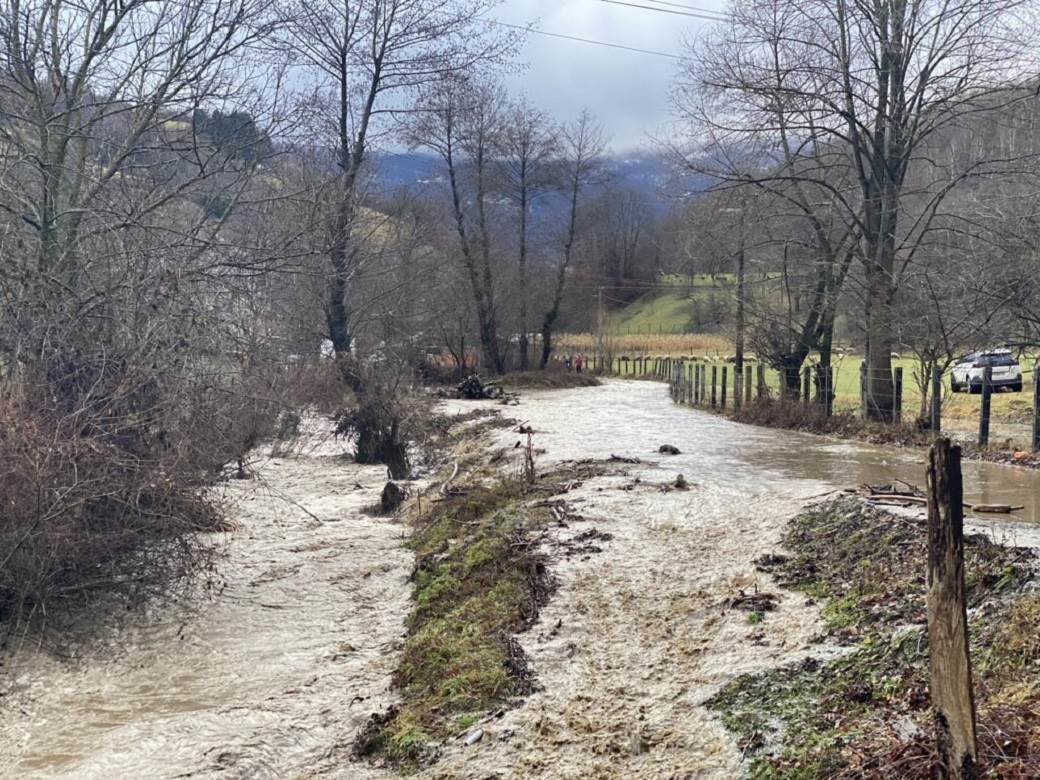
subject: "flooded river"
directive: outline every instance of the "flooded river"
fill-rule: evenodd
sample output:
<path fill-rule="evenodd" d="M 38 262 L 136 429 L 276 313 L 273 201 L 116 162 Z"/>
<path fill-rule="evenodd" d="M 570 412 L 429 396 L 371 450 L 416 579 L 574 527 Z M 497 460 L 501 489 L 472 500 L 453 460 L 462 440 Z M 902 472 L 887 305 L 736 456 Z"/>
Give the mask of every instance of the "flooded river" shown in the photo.
<path fill-rule="evenodd" d="M 326 428 L 298 457 L 259 460 L 260 480 L 230 482 L 224 496 L 239 530 L 228 535 L 218 563 L 214 594 L 141 618 L 133 628 L 119 631 L 71 662 L 55 660 L 42 651 L 24 649 L 5 661 L 7 695 L 0 699 L 0 776 L 13 778 L 172 778 L 176 777 L 283 778 L 346 763 L 350 738 L 370 713 L 389 705 L 388 681 L 408 602 L 411 555 L 401 547 L 402 527 L 361 513 L 376 501 L 386 478 L 384 467 L 361 467 L 343 460 L 343 445 L 334 443 Z M 356 767 L 352 777 L 364 778 L 365 767 Z"/>
<path fill-rule="evenodd" d="M 782 594 L 778 609 L 757 627 L 724 604 L 739 591 L 776 589 L 751 561 L 777 548 L 784 524 L 807 499 L 836 488 L 900 480 L 924 484 L 924 454 L 738 425 L 720 417 L 672 404 L 661 383 L 611 381 L 598 388 L 527 394 L 505 413 L 532 423 L 539 470 L 558 460 L 620 456 L 641 458 L 626 474 L 590 480 L 565 496 L 582 520 L 552 532 L 558 541 L 593 528 L 611 537 L 601 553 L 558 558 L 552 566 L 561 586 L 533 629 L 520 638 L 541 690 L 485 726 L 486 738 L 474 747 L 446 744 L 443 760 L 424 774 L 430 778 L 525 777 L 583 778 L 732 777 L 740 773 L 740 753 L 703 702 L 732 676 L 830 650 L 813 641 L 819 630 L 818 608 L 795 594 Z M 4 660 L 0 688 L 0 776 L 33 778 L 198 777 L 390 777 L 383 771 L 349 762 L 349 741 L 366 716 L 392 703 L 389 679 L 409 608 L 407 578 L 411 565 L 398 524 L 361 512 L 376 501 L 386 471 L 347 463 L 327 444 L 294 458 L 262 459 L 258 468 L 265 480 L 230 484 L 226 491 L 232 516 L 242 527 L 228 535 L 217 571 L 215 595 L 148 615 L 69 662 L 25 647 Z M 1026 505 L 1018 521 L 986 521 L 1019 541 L 1031 541 L 1039 510 L 1040 472 L 981 463 L 965 463 L 967 500 Z M 518 436 L 505 430 L 495 433 L 496 445 L 511 448 Z M 664 490 L 680 472 L 691 485 L 688 491 Z M 658 455 L 662 443 L 679 447 L 679 456 Z"/>

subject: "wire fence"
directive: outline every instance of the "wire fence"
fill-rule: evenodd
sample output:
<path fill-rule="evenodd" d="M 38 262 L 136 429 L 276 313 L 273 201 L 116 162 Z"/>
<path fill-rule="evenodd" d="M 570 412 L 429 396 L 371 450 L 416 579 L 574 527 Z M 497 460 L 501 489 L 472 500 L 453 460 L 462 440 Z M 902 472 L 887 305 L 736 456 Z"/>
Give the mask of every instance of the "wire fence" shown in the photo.
<path fill-rule="evenodd" d="M 587 371 L 626 378 L 651 378 L 670 383 L 674 400 L 696 406 L 727 408 L 766 399 L 813 404 L 824 414 L 846 413 L 934 431 L 944 431 L 964 440 L 1005 449 L 1026 451 L 1040 449 L 1040 398 L 1038 394 L 1038 375 L 1030 361 L 1021 370 L 1021 384 L 1005 378 L 994 381 L 990 367 L 971 379 L 968 387 L 957 388 L 950 369 L 922 377 L 920 366 L 894 365 L 890 372 L 871 371 L 863 359 L 841 354 L 828 368 L 808 363 L 785 373 L 748 356 L 739 376 L 732 358 L 721 359 L 716 356 L 612 356 L 593 354 L 583 360 Z"/>

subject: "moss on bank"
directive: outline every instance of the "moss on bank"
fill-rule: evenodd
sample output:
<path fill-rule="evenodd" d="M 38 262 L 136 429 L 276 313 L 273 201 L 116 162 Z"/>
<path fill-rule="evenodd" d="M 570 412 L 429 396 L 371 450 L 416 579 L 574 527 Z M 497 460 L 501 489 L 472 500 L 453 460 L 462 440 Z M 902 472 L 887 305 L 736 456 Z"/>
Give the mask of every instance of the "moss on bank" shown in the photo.
<path fill-rule="evenodd" d="M 402 695 L 402 705 L 372 722 L 355 746 L 360 754 L 376 754 L 407 771 L 435 757 L 434 743 L 470 726 L 479 715 L 512 697 L 529 692 L 532 683 L 514 635 L 531 624 L 549 593 L 550 581 L 542 554 L 535 549 L 533 532 L 546 523 L 541 510 L 528 507 L 521 502 L 525 491 L 518 482 L 506 479 L 488 487 L 470 487 L 465 494 L 437 503 L 433 512 L 421 519 L 409 543 L 417 558 L 413 578 L 414 609 L 408 620 L 408 633 L 393 680 Z"/>
<path fill-rule="evenodd" d="M 482 716 L 532 691 L 535 683 L 516 635 L 531 626 L 554 588 L 544 551 L 539 547 L 545 527 L 556 520 L 551 510 L 562 502 L 541 500 L 576 487 L 585 479 L 619 467 L 615 464 L 576 462 L 539 474 L 532 484 L 499 473 L 487 464 L 490 457 L 478 438 L 483 427 L 502 425 L 501 417 L 472 416 L 463 430 L 445 431 L 441 435 L 454 440 L 456 458 L 467 478 L 459 478 L 447 496 L 432 495 L 422 501 L 424 514 L 412 518 L 414 530 L 407 544 L 417 555 L 412 578 L 413 610 L 407 621 L 407 635 L 393 679 L 402 702 L 390 711 L 373 716 L 355 742 L 354 753 L 382 760 L 408 773 L 436 759 L 440 743 L 472 727 Z"/>
<path fill-rule="evenodd" d="M 925 617 L 926 536 L 923 523 L 873 509 L 852 498 L 815 506 L 792 521 L 783 542 L 791 557 L 771 556 L 758 562 L 786 585 L 824 602 L 822 610 L 828 634 L 848 647 L 843 655 L 823 662 L 812 659 L 764 673 L 739 677 L 710 702 L 750 758 L 749 773 L 752 778 L 928 778 L 934 774 L 934 755 L 928 687 L 928 647 Z M 980 758 L 987 777 L 1040 777 L 1040 640 L 1035 629 L 1040 616 L 1040 595 L 1027 588 L 1033 580 L 1036 558 L 1031 552 L 997 545 L 976 537 L 966 547 L 966 577 L 970 609 L 969 620 L 979 716 Z"/>

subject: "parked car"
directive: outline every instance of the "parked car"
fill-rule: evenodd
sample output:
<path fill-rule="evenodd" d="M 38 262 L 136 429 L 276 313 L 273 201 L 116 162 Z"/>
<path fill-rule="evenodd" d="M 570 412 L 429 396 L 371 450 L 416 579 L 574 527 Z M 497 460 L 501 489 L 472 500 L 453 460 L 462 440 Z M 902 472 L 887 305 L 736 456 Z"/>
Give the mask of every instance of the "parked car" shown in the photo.
<path fill-rule="evenodd" d="M 951 388 L 954 393 L 967 391 L 973 393 L 981 392 L 984 371 L 987 366 L 992 367 L 992 388 L 997 389 L 1005 388 L 1013 392 L 1021 392 L 1023 388 L 1021 366 L 1009 349 L 995 349 L 971 353 L 959 359 L 952 368 Z"/>

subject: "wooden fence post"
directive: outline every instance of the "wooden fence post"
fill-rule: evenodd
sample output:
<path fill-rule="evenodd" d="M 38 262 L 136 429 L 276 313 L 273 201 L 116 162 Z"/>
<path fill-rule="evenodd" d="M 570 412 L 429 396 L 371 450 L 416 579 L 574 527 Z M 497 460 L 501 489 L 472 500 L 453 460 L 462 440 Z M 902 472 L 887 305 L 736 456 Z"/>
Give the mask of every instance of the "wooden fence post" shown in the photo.
<path fill-rule="evenodd" d="M 727 405 L 727 386 L 728 382 L 727 380 L 728 366 L 723 365 L 721 369 L 721 408 L 725 409 Z"/>
<path fill-rule="evenodd" d="M 895 367 L 894 372 L 894 401 L 893 418 L 895 423 L 900 423 L 902 419 L 903 383 L 903 367 Z"/>
<path fill-rule="evenodd" d="M 745 367 L 744 390 L 744 398 L 745 406 L 750 406 L 752 399 L 752 384 L 753 374 L 752 367 L 749 365 Z"/>
<path fill-rule="evenodd" d="M 808 406 L 811 399 L 811 371 L 810 366 L 806 365 L 803 369 L 802 384 L 802 400 L 804 405 Z"/>
<path fill-rule="evenodd" d="M 930 417 L 930 428 L 934 436 L 939 436 L 941 429 L 941 411 L 942 389 L 942 376 L 939 368 L 935 366 L 932 373 L 932 391 Z"/>
<path fill-rule="evenodd" d="M 968 639 L 964 574 L 961 451 L 945 438 L 939 438 L 929 452 L 928 485 L 928 538 L 927 617 L 930 658 L 930 685 L 939 758 L 939 776 L 953 780 L 974 780 L 978 777 L 975 709 Z"/>
<path fill-rule="evenodd" d="M 699 366 L 700 372 L 700 384 L 698 402 L 699 405 L 703 405 L 706 395 L 707 368 L 705 363 Z"/>
<path fill-rule="evenodd" d="M 1040 450 L 1040 369 L 1040 358 L 1034 363 L 1033 374 L 1033 388 L 1034 392 L 1033 407 L 1032 450 Z"/>
<path fill-rule="evenodd" d="M 861 362 L 860 369 L 860 412 L 863 419 L 867 418 L 867 388 L 868 384 L 867 377 L 867 362 L 865 360 Z"/>
<path fill-rule="evenodd" d="M 757 399 L 761 400 L 765 397 L 766 389 L 765 367 L 761 362 L 757 366 Z"/>
<path fill-rule="evenodd" d="M 980 446 L 987 446 L 989 438 L 991 404 L 992 384 L 992 366 L 985 366 L 983 370 L 983 375 L 981 393 L 981 404 L 978 442 Z"/>
<path fill-rule="evenodd" d="M 711 370 L 711 392 L 710 403 L 712 408 L 715 408 L 717 404 L 717 366 L 713 364 Z"/>
<path fill-rule="evenodd" d="M 826 416 L 831 417 L 833 413 L 834 391 L 834 376 L 832 367 L 828 366 L 824 377 L 825 385 L 825 394 Z"/>
<path fill-rule="evenodd" d="M 743 370 L 735 365 L 733 372 L 733 406 L 735 410 L 739 410 L 742 406 L 743 394 Z"/>
<path fill-rule="evenodd" d="M 688 369 L 688 393 L 687 404 L 692 406 L 694 402 L 694 378 L 695 364 L 691 363 Z"/>

